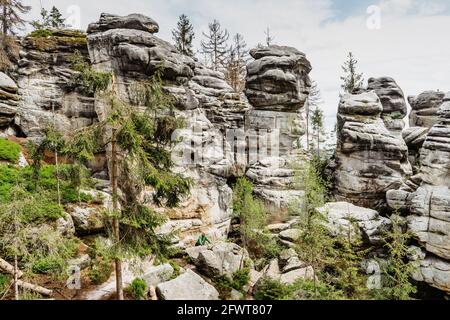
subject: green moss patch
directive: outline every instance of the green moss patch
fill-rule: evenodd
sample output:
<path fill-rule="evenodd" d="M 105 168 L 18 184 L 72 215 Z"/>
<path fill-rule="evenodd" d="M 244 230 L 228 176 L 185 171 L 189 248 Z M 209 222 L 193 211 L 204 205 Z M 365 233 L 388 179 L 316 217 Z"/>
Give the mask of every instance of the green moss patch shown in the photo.
<path fill-rule="evenodd" d="M 15 164 L 18 162 L 20 154 L 21 149 L 19 145 L 18 144 L 0 137 L 0 160 L 11 162 L 11 163 Z"/>

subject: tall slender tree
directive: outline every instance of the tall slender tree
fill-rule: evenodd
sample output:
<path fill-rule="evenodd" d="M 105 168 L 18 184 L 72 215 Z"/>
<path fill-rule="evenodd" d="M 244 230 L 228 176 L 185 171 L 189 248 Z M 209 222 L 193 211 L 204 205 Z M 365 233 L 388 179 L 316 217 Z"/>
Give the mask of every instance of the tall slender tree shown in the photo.
<path fill-rule="evenodd" d="M 311 123 L 311 118 L 313 113 L 311 111 L 318 107 L 322 104 L 322 99 L 320 90 L 316 81 L 313 80 L 312 83 L 311 90 L 305 105 L 306 111 L 306 143 L 307 149 L 308 151 L 310 147 Z"/>
<path fill-rule="evenodd" d="M 237 92 L 239 93 L 243 91 L 245 85 L 246 69 L 246 64 L 248 60 L 248 51 L 246 42 L 241 34 L 237 33 L 233 38 L 233 43 L 230 48 L 228 58 L 226 64 L 226 78 L 228 82 L 233 88 Z"/>
<path fill-rule="evenodd" d="M 188 18 L 184 13 L 179 18 L 179 20 L 177 24 L 177 28 L 173 29 L 172 32 L 173 39 L 175 43 L 175 47 L 183 54 L 192 57 L 194 57 L 193 43 L 192 43 L 195 36 L 194 30 L 193 26 Z"/>
<path fill-rule="evenodd" d="M 220 24 L 217 20 L 215 20 L 209 24 L 209 29 L 208 33 L 202 32 L 206 40 L 201 42 L 202 52 L 210 56 L 211 57 L 212 65 L 213 70 L 217 71 L 224 63 L 225 58 L 228 51 L 227 42 L 229 38 L 229 34 L 227 30 L 223 30 Z"/>
<path fill-rule="evenodd" d="M 319 160 L 320 158 L 320 149 L 321 135 L 323 131 L 323 125 L 324 127 L 323 118 L 323 112 L 317 105 L 312 114 L 311 120 L 317 145 L 316 146 L 317 156 Z"/>
<path fill-rule="evenodd" d="M 271 32 L 270 27 L 267 27 L 267 28 L 264 33 L 265 33 L 265 42 L 267 46 L 271 46 L 273 44 L 274 38 L 271 34 Z"/>
<path fill-rule="evenodd" d="M 343 90 L 347 93 L 353 94 L 363 87 L 363 81 L 364 81 L 362 73 L 358 73 L 357 68 L 358 60 L 354 56 L 352 52 L 349 52 L 347 59 L 341 69 L 344 71 L 344 76 L 340 77 L 343 82 L 341 86 Z"/>

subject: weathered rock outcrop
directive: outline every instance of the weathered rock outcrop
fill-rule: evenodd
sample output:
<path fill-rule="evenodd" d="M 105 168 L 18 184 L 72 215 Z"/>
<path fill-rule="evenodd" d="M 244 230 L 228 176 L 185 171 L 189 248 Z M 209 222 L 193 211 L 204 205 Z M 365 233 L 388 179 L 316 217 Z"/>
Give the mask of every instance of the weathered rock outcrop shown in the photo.
<path fill-rule="evenodd" d="M 336 153 L 335 194 L 337 201 L 347 201 L 359 206 L 376 209 L 383 207 L 386 200 L 385 196 L 388 190 L 400 188 L 405 177 L 413 173 L 408 158 L 407 147 L 403 139 L 389 132 L 380 116 L 384 109 L 376 93 L 370 92 L 357 95 L 344 95 L 341 99 L 338 112 L 338 141 Z"/>
<path fill-rule="evenodd" d="M 201 247 L 196 247 L 188 249 L 187 252 L 199 271 L 204 275 L 210 278 L 213 278 L 225 275 L 232 278 L 233 274 L 241 269 L 250 262 L 247 251 L 234 243 L 220 242 L 213 245 Z"/>
<path fill-rule="evenodd" d="M 412 110 L 410 114 L 410 127 L 425 127 L 430 128 L 438 122 L 439 118 L 437 112 L 443 101 L 445 94 L 444 92 L 434 91 L 427 91 L 422 93 L 417 96 L 412 96 L 408 97 L 409 104 L 411 105 Z"/>
<path fill-rule="evenodd" d="M 157 293 L 159 298 L 163 300 L 219 300 L 219 295 L 218 291 L 201 277 L 191 270 L 187 270 L 185 273 L 170 281 L 159 284 L 156 288 Z"/>
<path fill-rule="evenodd" d="M 18 88 L 15 82 L 9 77 L 5 74 L 0 72 L 0 128 L 8 127 L 13 121 L 17 111 L 19 102 Z"/>
<path fill-rule="evenodd" d="M 374 91 L 380 99 L 383 109 L 381 116 L 387 129 L 393 134 L 400 135 L 405 126 L 404 118 L 407 116 L 407 104 L 403 92 L 394 79 L 387 77 L 382 77 L 380 78 L 370 78 L 368 81 L 368 91 Z"/>
<path fill-rule="evenodd" d="M 294 157 L 294 152 L 299 146 L 299 140 L 305 131 L 305 124 L 302 114 L 302 110 L 309 94 L 311 85 L 309 77 L 311 66 L 305 55 L 293 47 L 271 46 L 251 50 L 250 54 L 255 60 L 248 64 L 245 94 L 254 108 L 246 113 L 246 127 L 249 131 L 249 140 L 255 143 L 249 147 L 249 162 L 250 168 L 246 175 L 256 184 L 255 192 L 277 207 L 285 206 L 291 197 L 299 194 L 289 189 L 293 176 L 293 172 L 289 166 L 289 158 Z"/>
<path fill-rule="evenodd" d="M 27 137 L 35 138 L 42 136 L 42 132 L 49 124 L 54 123 L 59 130 L 66 132 L 92 124 L 97 118 L 94 107 L 94 99 L 74 91 L 68 84 L 71 77 L 75 72 L 71 67 L 71 59 L 75 51 L 79 51 L 82 55 L 87 56 L 86 36 L 76 31 L 62 31 L 55 32 L 50 36 L 28 36 L 22 42 L 22 47 L 17 78 L 19 91 L 21 98 L 15 120 L 16 124 Z"/>
<path fill-rule="evenodd" d="M 339 202 L 335 203 L 327 203 L 324 207 L 316 209 L 328 218 L 328 227 L 333 235 L 341 235 L 345 236 L 349 234 L 361 237 L 362 240 L 372 245 L 377 245 L 382 244 L 382 239 L 383 233 L 389 229 L 391 225 L 391 221 L 387 218 L 382 217 L 377 211 L 370 209 L 355 206 L 349 203 L 343 202 Z"/>
<path fill-rule="evenodd" d="M 424 281 L 442 290 L 450 292 L 450 196 L 450 93 L 445 96 L 438 112 L 439 118 L 438 123 L 431 128 L 420 152 L 420 170 L 413 185 L 409 183 L 399 190 L 392 190 L 387 193 L 387 201 L 391 208 L 401 210 L 407 214 L 408 227 L 416 237 L 425 250 L 415 257 L 421 270 L 415 277 L 420 281 Z M 414 189 L 414 184 L 420 186 Z"/>

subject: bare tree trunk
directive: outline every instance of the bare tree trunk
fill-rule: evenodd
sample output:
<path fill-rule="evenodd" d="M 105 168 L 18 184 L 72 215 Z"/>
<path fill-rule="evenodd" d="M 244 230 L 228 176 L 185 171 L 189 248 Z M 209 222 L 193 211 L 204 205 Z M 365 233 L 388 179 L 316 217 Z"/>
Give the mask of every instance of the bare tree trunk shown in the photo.
<path fill-rule="evenodd" d="M 117 161 L 116 138 L 117 133 L 117 129 L 113 127 L 112 132 L 112 146 L 111 167 L 112 171 L 111 176 L 112 183 L 113 203 L 114 216 L 113 221 L 113 227 L 116 244 L 119 247 L 120 239 L 120 228 L 118 215 L 118 192 Z M 124 300 L 123 290 L 122 275 L 122 266 L 121 259 L 117 256 L 115 259 L 116 290 L 118 300 Z"/>
<path fill-rule="evenodd" d="M 57 189 L 58 205 L 61 206 L 61 201 L 60 184 L 59 168 L 58 153 L 58 152 L 55 148 L 55 157 L 56 173 L 57 185 Z"/>
<path fill-rule="evenodd" d="M 309 101 L 307 99 L 306 104 L 306 144 L 307 142 L 306 150 L 309 151 L 310 145 L 310 134 L 309 129 L 310 131 L 309 124 L 309 109 L 310 109 L 309 105 Z"/>
<path fill-rule="evenodd" d="M 34 291 L 45 296 L 51 296 L 53 293 L 53 291 L 49 289 L 36 285 L 27 282 L 21 281 L 23 280 L 18 280 L 17 283 L 18 286 L 28 290 Z"/>
<path fill-rule="evenodd" d="M 14 258 L 14 292 L 15 300 L 19 300 L 18 280 L 18 264 L 17 255 L 15 255 Z"/>

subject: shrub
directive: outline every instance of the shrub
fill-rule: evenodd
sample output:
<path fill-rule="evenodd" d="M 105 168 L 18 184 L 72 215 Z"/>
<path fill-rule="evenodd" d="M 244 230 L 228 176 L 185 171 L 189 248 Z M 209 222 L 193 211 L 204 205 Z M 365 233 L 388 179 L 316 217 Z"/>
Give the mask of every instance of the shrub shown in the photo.
<path fill-rule="evenodd" d="M 97 92 L 106 90 L 108 87 L 112 79 L 111 73 L 99 72 L 93 70 L 91 66 L 81 54 L 78 50 L 71 56 L 71 62 L 72 68 L 77 72 L 69 79 L 69 86 L 75 89 L 77 89 L 82 93 L 88 96 L 93 97 Z"/>
<path fill-rule="evenodd" d="M 21 149 L 19 145 L 18 144 L 3 138 L 0 138 L 0 160 L 4 160 L 12 163 L 15 164 L 18 162 L 20 154 Z"/>
<path fill-rule="evenodd" d="M 3 274 L 0 273 L 0 300 L 3 295 L 6 294 L 6 290 L 8 290 L 9 284 L 10 286 L 11 276 Z"/>
<path fill-rule="evenodd" d="M 242 269 L 237 271 L 233 274 L 231 286 L 235 289 L 239 291 L 241 291 L 245 285 L 247 285 L 250 279 L 249 272 L 250 271 L 249 268 L 244 268 Z"/>
<path fill-rule="evenodd" d="M 60 274 L 63 272 L 66 265 L 65 260 L 58 256 L 46 256 L 48 257 L 43 257 L 34 262 L 32 266 L 32 270 L 34 273 L 47 274 Z"/>
<path fill-rule="evenodd" d="M 97 258 L 94 262 L 91 268 L 88 273 L 88 275 L 92 283 L 98 285 L 103 283 L 107 281 L 111 275 L 113 270 L 113 268 L 110 260 L 109 259 Z"/>
<path fill-rule="evenodd" d="M 132 282 L 128 288 L 128 292 L 132 295 L 134 299 L 139 300 L 144 300 L 146 299 L 148 294 L 148 290 L 147 283 L 142 279 L 137 278 L 132 281 Z"/>
<path fill-rule="evenodd" d="M 264 278 L 255 288 L 254 298 L 257 300 L 271 301 L 278 300 L 283 300 L 288 298 L 291 293 L 289 286 L 284 285 L 279 281 L 268 278 Z"/>

